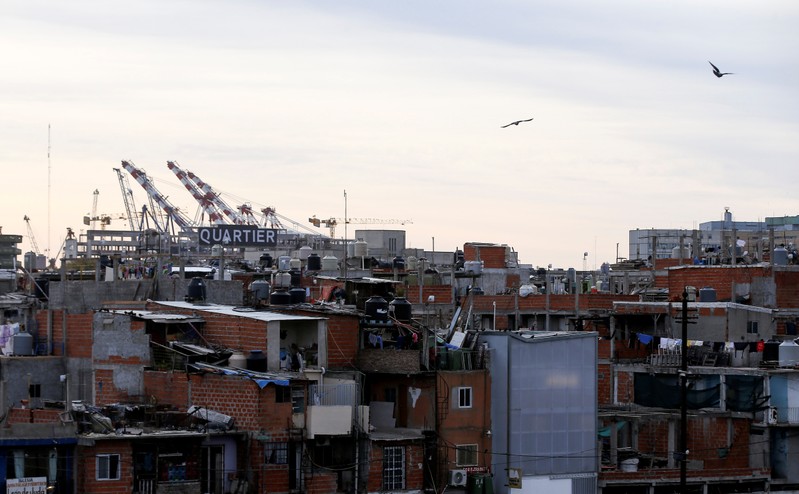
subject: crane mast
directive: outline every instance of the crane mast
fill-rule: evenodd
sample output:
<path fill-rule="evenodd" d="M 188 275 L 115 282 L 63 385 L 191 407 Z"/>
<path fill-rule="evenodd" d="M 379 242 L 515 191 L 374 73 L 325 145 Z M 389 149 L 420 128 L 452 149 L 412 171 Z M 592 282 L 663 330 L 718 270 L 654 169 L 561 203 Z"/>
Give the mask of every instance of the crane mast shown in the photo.
<path fill-rule="evenodd" d="M 204 195 L 199 189 L 197 185 L 188 178 L 186 173 L 173 161 L 168 161 L 167 165 L 186 188 L 208 216 L 209 222 L 215 224 L 226 224 L 224 217 L 217 207 L 216 203 L 208 198 L 208 194 Z"/>
<path fill-rule="evenodd" d="M 126 177 L 119 168 L 113 168 L 117 175 L 122 195 L 127 217 L 129 223 L 129 227 L 132 231 L 136 226 L 136 213 L 137 211 L 132 190 Z"/>
<path fill-rule="evenodd" d="M 176 207 L 169 202 L 155 187 L 144 171 L 134 166 L 131 162 L 123 160 L 122 167 L 144 188 L 148 195 L 167 215 L 181 230 L 190 230 L 194 226 L 190 220 Z"/>
<path fill-rule="evenodd" d="M 26 221 L 28 235 L 31 243 L 32 251 L 37 254 L 40 254 L 39 249 L 32 228 L 30 224 L 30 218 L 25 214 L 24 219 L 25 223 Z"/>

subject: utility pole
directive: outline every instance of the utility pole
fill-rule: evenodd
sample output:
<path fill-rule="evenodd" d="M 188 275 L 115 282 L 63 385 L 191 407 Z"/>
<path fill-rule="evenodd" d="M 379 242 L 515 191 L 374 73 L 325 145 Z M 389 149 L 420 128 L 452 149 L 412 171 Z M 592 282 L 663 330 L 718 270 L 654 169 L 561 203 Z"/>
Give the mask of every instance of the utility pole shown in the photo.
<path fill-rule="evenodd" d="M 687 288 L 683 288 L 681 313 L 682 317 L 681 326 L 681 369 L 680 373 L 681 399 L 681 411 L 679 451 L 678 456 L 680 463 L 680 492 L 686 494 L 687 454 L 688 454 L 687 441 L 687 396 L 688 364 L 687 348 L 688 306 L 688 297 Z"/>

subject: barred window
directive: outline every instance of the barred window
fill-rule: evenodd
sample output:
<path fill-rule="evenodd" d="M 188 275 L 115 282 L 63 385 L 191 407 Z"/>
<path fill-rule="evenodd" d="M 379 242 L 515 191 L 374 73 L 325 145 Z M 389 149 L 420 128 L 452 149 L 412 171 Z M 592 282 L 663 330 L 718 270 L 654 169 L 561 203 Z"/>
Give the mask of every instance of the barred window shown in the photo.
<path fill-rule="evenodd" d="M 466 445 L 456 445 L 456 462 L 457 466 L 476 466 L 478 463 L 478 444 L 468 444 Z"/>
<path fill-rule="evenodd" d="M 267 442 L 265 445 L 265 464 L 288 464 L 288 442 Z"/>
<path fill-rule="evenodd" d="M 405 448 L 401 446 L 383 447 L 383 490 L 398 490 L 405 489 Z"/>

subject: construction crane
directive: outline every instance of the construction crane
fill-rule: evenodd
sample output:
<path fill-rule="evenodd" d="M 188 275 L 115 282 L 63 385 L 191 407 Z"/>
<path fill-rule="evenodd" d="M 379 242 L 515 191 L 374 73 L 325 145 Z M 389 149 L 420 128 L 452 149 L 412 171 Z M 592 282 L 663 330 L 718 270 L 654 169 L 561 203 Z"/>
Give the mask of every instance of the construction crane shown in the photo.
<path fill-rule="evenodd" d="M 217 225 L 222 224 L 226 224 L 225 218 L 218 208 L 215 202 L 209 198 L 209 194 L 203 194 L 198 187 L 174 161 L 168 161 L 167 166 L 176 176 L 191 194 L 208 217 L 209 222 Z"/>
<path fill-rule="evenodd" d="M 166 221 L 171 221 L 179 227 L 183 231 L 192 229 L 194 225 L 180 210 L 169 202 L 167 198 L 160 193 L 149 178 L 144 171 L 138 168 L 129 161 L 122 160 L 122 166 L 145 190 L 150 198 L 166 213 L 168 220 Z M 169 225 L 158 225 L 162 232 L 167 232 Z"/>
<path fill-rule="evenodd" d="M 39 249 L 32 228 L 30 224 L 30 218 L 25 214 L 24 219 L 25 223 L 26 221 L 28 235 L 31 244 L 32 250 L 35 254 L 40 255 Z"/>
<path fill-rule="evenodd" d="M 127 217 L 129 224 L 129 228 L 132 230 L 137 227 L 136 217 L 137 211 L 132 190 L 126 177 L 119 168 L 113 168 L 117 175 L 124 202 Z"/>
<path fill-rule="evenodd" d="M 187 171 L 186 174 L 190 180 L 194 182 L 200 189 L 203 193 L 204 199 L 214 204 L 217 210 L 229 218 L 233 224 L 247 224 L 247 220 L 239 213 L 222 200 L 219 194 L 215 192 L 213 188 L 190 171 Z"/>
<path fill-rule="evenodd" d="M 335 238 L 335 228 L 339 223 L 350 224 L 412 224 L 412 220 L 387 219 L 365 218 L 349 218 L 345 219 L 332 217 L 325 219 L 317 218 L 315 214 L 313 217 L 309 218 L 309 222 L 316 227 L 324 226 L 329 228 L 330 236 L 331 238 Z"/>

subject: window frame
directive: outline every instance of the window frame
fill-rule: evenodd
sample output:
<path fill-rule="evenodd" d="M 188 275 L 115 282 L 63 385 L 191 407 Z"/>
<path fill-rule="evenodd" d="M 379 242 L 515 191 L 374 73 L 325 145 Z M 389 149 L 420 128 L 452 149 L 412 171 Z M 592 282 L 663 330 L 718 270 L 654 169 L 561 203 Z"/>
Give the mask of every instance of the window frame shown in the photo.
<path fill-rule="evenodd" d="M 96 481 L 113 481 L 121 479 L 121 455 L 112 453 L 96 454 Z M 115 477 L 111 477 L 112 470 L 112 466 L 115 471 Z M 105 474 L 101 477 L 101 470 Z M 102 465 L 103 460 L 105 460 L 105 465 Z"/>
<path fill-rule="evenodd" d="M 406 458 L 405 446 L 383 446 L 382 473 L 382 490 L 404 490 L 406 482 L 406 470 L 405 466 Z"/>
<path fill-rule="evenodd" d="M 264 443 L 264 464 L 269 465 L 287 465 L 288 463 L 289 443 L 284 441 L 270 441 Z M 270 457 L 274 452 L 275 456 L 275 461 L 273 462 L 269 461 Z"/>
<path fill-rule="evenodd" d="M 469 409 L 473 407 L 473 388 L 470 386 L 462 386 L 456 388 L 458 396 L 457 408 L 462 409 Z"/>
<path fill-rule="evenodd" d="M 479 452 L 478 448 L 479 444 L 474 443 L 470 444 L 460 444 L 455 446 L 456 454 L 456 466 L 461 467 L 478 466 L 479 460 L 478 456 Z"/>

